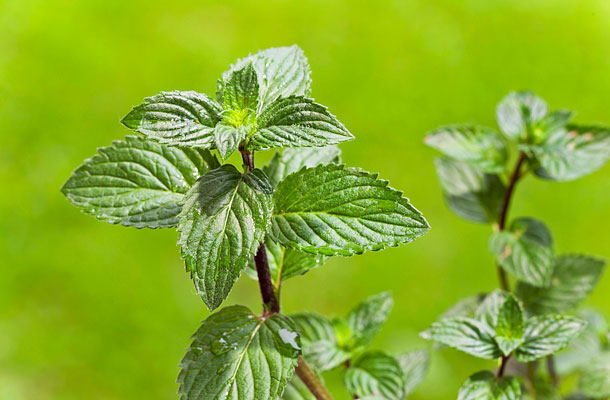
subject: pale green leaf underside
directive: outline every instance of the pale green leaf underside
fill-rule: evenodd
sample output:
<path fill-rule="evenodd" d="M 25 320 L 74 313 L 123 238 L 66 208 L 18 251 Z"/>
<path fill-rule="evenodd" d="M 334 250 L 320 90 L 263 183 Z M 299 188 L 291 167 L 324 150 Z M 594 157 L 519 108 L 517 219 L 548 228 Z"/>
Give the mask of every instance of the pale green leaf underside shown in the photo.
<path fill-rule="evenodd" d="M 193 336 L 193 341 L 181 363 L 182 369 L 178 378 L 180 385 L 179 392 L 183 400 L 217 399 L 222 400 L 240 400 L 279 399 L 285 386 L 293 375 L 300 349 L 299 341 L 294 324 L 287 317 L 277 314 L 264 318 L 259 317 L 243 306 L 231 306 L 209 316 Z"/>
<path fill-rule="evenodd" d="M 191 91 L 172 91 L 159 94 L 145 99 L 145 102 L 137 106 L 120 121 L 127 127 L 143 134 L 153 140 L 170 145 L 209 148 L 214 148 L 214 138 L 213 129 L 220 120 L 220 115 L 222 108 L 216 101 L 207 95 Z"/>
<path fill-rule="evenodd" d="M 182 206 L 184 196 L 199 176 L 218 166 L 218 161 L 206 150 L 176 148 L 128 135 L 124 141 L 116 141 L 110 146 L 98 149 L 98 154 L 87 160 L 79 167 L 62 187 L 62 191 L 70 201 L 84 212 L 104 221 L 140 228 L 159 228 L 176 226 Z"/>
<path fill-rule="evenodd" d="M 347 371 L 344 377 L 344 381 L 347 388 L 351 393 L 359 397 L 374 396 L 389 400 L 403 400 L 405 383 L 404 380 L 404 373 L 399 362 L 393 357 L 380 352 L 369 352 L 360 357 Z"/>
<path fill-rule="evenodd" d="M 424 379 L 428 371 L 430 360 L 430 356 L 428 352 L 424 350 L 415 350 L 395 357 L 400 364 L 404 374 L 404 393 L 406 397 L 413 393 L 415 389 Z"/>
<path fill-rule="evenodd" d="M 238 127 L 234 127 L 224 123 L 218 123 L 214 130 L 214 136 L 215 146 L 219 153 L 220 157 L 224 160 L 228 159 L 233 152 L 237 150 L 242 140 L 244 140 L 248 132 L 248 127 L 243 125 Z"/>
<path fill-rule="evenodd" d="M 347 323 L 355 339 L 354 346 L 356 347 L 368 345 L 370 343 L 386 321 L 393 307 L 394 303 L 392 296 L 390 292 L 385 292 L 371 296 L 366 299 L 352 310 L 346 317 Z"/>
<path fill-rule="evenodd" d="M 481 371 L 469 377 L 459 390 L 458 395 L 458 400 L 521 400 L 521 388 L 519 383 L 515 377 L 505 377 L 497 379 L 491 371 Z"/>
<path fill-rule="evenodd" d="M 362 253 L 366 250 L 379 250 L 387 247 L 409 242 L 424 234 L 430 228 L 421 213 L 417 210 L 397 191 L 387 186 L 387 182 L 377 179 L 377 174 L 373 174 L 354 168 L 349 168 L 342 165 L 331 164 L 304 169 L 289 176 L 279 184 L 274 193 L 275 203 L 274 217 L 270 233 L 274 240 L 285 246 L 316 254 L 333 255 L 350 255 Z"/>
<path fill-rule="evenodd" d="M 550 315 L 537 316 L 527 320 L 524 336 L 524 341 L 515 352 L 516 359 L 522 362 L 532 361 L 552 354 L 564 348 L 569 344 L 571 340 L 578 336 L 586 326 L 586 322 L 580 319 L 574 317 L 548 314 Z"/>
<path fill-rule="evenodd" d="M 505 189 L 504 185 L 498 175 L 488 174 L 467 163 L 447 158 L 436 158 L 434 162 L 447 205 L 457 215 L 467 220 L 480 223 L 486 223 L 496 221 L 499 216 Z"/>
<path fill-rule="evenodd" d="M 179 244 L 195 285 L 203 300 L 210 309 L 217 308 L 227 295 L 242 271 L 248 264 L 256 252 L 260 243 L 263 239 L 272 214 L 272 188 L 263 172 L 256 169 L 248 173 L 243 174 L 230 164 L 210 171 L 200 178 L 186 196 L 183 210 L 180 216 L 179 230 L 180 234 Z"/>
<path fill-rule="evenodd" d="M 547 113 L 547 105 L 542 99 L 531 92 L 527 91 L 521 92 L 512 92 L 505 96 L 498 105 L 496 111 L 497 121 L 500 128 L 505 135 L 512 140 L 517 141 L 526 141 L 528 132 L 528 126 L 531 126 L 543 118 Z"/>
<path fill-rule="evenodd" d="M 321 164 L 338 163 L 340 162 L 341 151 L 336 145 L 319 148 L 287 148 L 275 153 L 272 159 L 263 169 L 263 170 L 275 188 L 281 181 L 291 174 L 305 167 L 314 167 Z"/>

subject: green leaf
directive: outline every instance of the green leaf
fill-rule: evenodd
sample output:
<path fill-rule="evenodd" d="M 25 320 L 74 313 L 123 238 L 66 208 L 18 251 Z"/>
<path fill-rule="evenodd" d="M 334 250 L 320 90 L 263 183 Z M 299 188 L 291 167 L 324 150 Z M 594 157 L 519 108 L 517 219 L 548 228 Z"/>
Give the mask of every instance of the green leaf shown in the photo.
<path fill-rule="evenodd" d="M 291 174 L 305 167 L 314 167 L 321 164 L 340 163 L 341 150 L 335 145 L 321 148 L 288 148 L 275 153 L 272 159 L 263 169 L 263 170 L 275 188 L 281 181 Z"/>
<path fill-rule="evenodd" d="M 552 237 L 547 227 L 540 221 L 530 218 L 517 218 L 511 225 L 508 231 L 495 232 L 489 239 L 489 249 L 503 269 L 515 276 L 520 280 L 535 286 L 541 287 L 549 285 L 553 271 L 552 267 L 553 259 Z"/>
<path fill-rule="evenodd" d="M 401 193 L 389 187 L 386 181 L 378 180 L 376 175 L 357 169 L 334 164 L 330 164 L 303 169 L 289 176 L 277 186 L 274 196 L 275 202 L 275 213 L 270 234 L 274 240 L 285 246 L 314 254 L 335 255 L 350 255 L 362 253 L 366 250 L 379 250 L 387 247 L 409 242 L 422 235 L 430 228 L 427 222 L 419 211 L 415 209 Z"/>
<path fill-rule="evenodd" d="M 79 167 L 62 187 L 62 193 L 76 206 L 84 212 L 107 222 L 140 228 L 160 228 L 176 226 L 183 201 L 184 196 L 198 177 L 210 169 L 218 167 L 218 161 L 206 150 L 171 147 L 132 136 L 127 136 L 125 141 L 116 141 L 110 146 L 98 149 L 98 154 L 88 159 Z"/>
<path fill-rule="evenodd" d="M 303 357 L 315 368 L 324 371 L 331 369 L 351 358 L 351 353 L 340 348 L 337 342 L 333 325 L 330 320 L 323 316 L 310 313 L 299 313 L 290 316 L 298 327 L 303 347 Z"/>
<path fill-rule="evenodd" d="M 601 168 L 610 158 L 610 128 L 598 126 L 586 126 L 572 125 L 566 130 L 557 131 L 547 139 L 547 141 L 539 145 L 526 146 L 524 149 L 534 157 L 537 167 L 534 172 L 538 177 L 558 181 L 571 181 L 591 173 Z"/>
<path fill-rule="evenodd" d="M 344 382 L 349 392 L 358 397 L 375 396 L 388 400 L 403 400 L 405 383 L 404 380 L 404 373 L 399 362 L 393 357 L 381 352 L 368 352 L 361 356 L 347 371 L 344 377 Z"/>
<path fill-rule="evenodd" d="M 523 311 L 522 307 L 513 295 L 510 295 L 500 308 L 499 310 L 495 332 L 496 336 L 495 338 L 499 348 L 505 356 L 509 355 L 523 342 L 524 326 L 525 325 Z"/>
<path fill-rule="evenodd" d="M 573 113 L 568 110 L 557 110 L 549 113 L 543 118 L 536 123 L 534 125 L 532 129 L 533 141 L 535 143 L 540 143 L 545 141 L 550 137 L 561 131 L 565 132 L 565 127 L 573 117 Z"/>
<path fill-rule="evenodd" d="M 192 343 L 181 363 L 182 369 L 178 378 L 180 385 L 179 392 L 183 400 L 206 399 L 229 399 L 238 400 L 279 399 L 287 383 L 293 375 L 300 349 L 299 339 L 294 324 L 287 317 L 277 314 L 267 317 L 259 317 L 243 306 L 230 306 L 219 311 L 208 317 L 194 335 Z"/>
<path fill-rule="evenodd" d="M 564 255 L 556 258 L 554 262 L 553 271 L 550 286 L 541 288 L 520 282 L 517 288 L 517 294 L 523 301 L 528 311 L 534 314 L 561 313 L 573 309 L 589 295 L 597 284 L 605 267 L 605 261 L 594 257 L 582 255 Z"/>
<path fill-rule="evenodd" d="M 262 150 L 279 147 L 322 147 L 353 139 L 353 135 L 329 112 L 326 107 L 316 103 L 311 99 L 299 96 L 293 96 L 278 99 L 265 108 L 259 115 L 257 119 L 258 129 L 252 136 L 247 146 L 248 150 Z"/>
<path fill-rule="evenodd" d="M 500 213 L 504 195 L 505 187 L 499 176 L 485 173 L 467 163 L 446 158 L 435 158 L 435 164 L 437 172 L 444 194 L 445 200 L 449 208 L 457 215 L 472 222 L 487 223 L 496 221 Z"/>
<path fill-rule="evenodd" d="M 488 328 L 481 322 L 477 320 L 465 317 L 452 317 L 434 323 L 426 331 L 422 332 L 421 336 L 426 339 L 435 341 L 457 349 L 477 357 L 487 359 L 496 359 L 501 356 L 501 352 L 497 345 Z"/>
<path fill-rule="evenodd" d="M 234 70 L 224 86 L 222 96 L 222 104 L 224 110 L 233 110 L 237 111 L 246 110 L 256 111 L 258 103 L 259 87 L 258 79 L 256 71 L 250 62 L 241 69 Z"/>
<path fill-rule="evenodd" d="M 495 291 L 487 295 L 475 311 L 474 316 L 475 319 L 481 321 L 489 332 L 495 332 L 501 307 L 505 303 L 508 298 L 509 294 L 500 290 L 495 290 Z"/>
<path fill-rule="evenodd" d="M 207 95 L 191 91 L 165 92 L 145 99 L 144 103 L 137 106 L 121 120 L 124 125 L 158 142 L 171 145 L 209 148 L 214 148 L 214 128 L 221 118 L 222 107 L 214 100 Z"/>
<path fill-rule="evenodd" d="M 316 398 L 298 376 L 294 376 L 287 385 L 284 391 L 282 398 L 284 400 L 316 400 Z M 320 375 L 317 376 L 320 378 Z"/>
<path fill-rule="evenodd" d="M 424 350 L 415 350 L 395 357 L 400 364 L 404 374 L 404 383 L 405 381 L 404 392 L 405 396 L 409 396 L 424 379 L 428 372 L 430 361 L 430 356 L 428 352 Z"/>
<path fill-rule="evenodd" d="M 555 356 L 557 373 L 561 376 L 568 375 L 590 364 L 591 360 L 601 353 L 605 342 L 607 342 L 606 334 L 608 333 L 608 325 L 603 316 L 592 310 L 579 310 L 578 317 L 588 322 L 587 325 L 581 334 L 571 341 L 568 347 L 563 351 Z"/>
<path fill-rule="evenodd" d="M 552 354 L 564 348 L 569 344 L 571 340 L 578 336 L 586 326 L 586 322 L 575 317 L 556 315 L 546 315 L 542 316 L 537 316 L 527 320 L 525 329 L 523 342 L 515 352 L 515 356 L 519 362 L 529 362 Z"/>
<path fill-rule="evenodd" d="M 287 47 L 269 48 L 239 60 L 226 71 L 219 82 L 220 100 L 226 80 L 228 81 L 233 71 L 241 69 L 251 62 L 258 75 L 259 91 L 259 111 L 279 97 L 298 96 L 308 96 L 310 92 L 311 78 L 308 62 L 301 49 L 297 45 Z"/>
<path fill-rule="evenodd" d="M 503 133 L 510 139 L 516 142 L 526 142 L 529 138 L 532 125 L 541 120 L 547 113 L 547 104 L 532 92 L 528 91 L 511 92 L 498 104 L 496 113 L 498 124 Z"/>
<path fill-rule="evenodd" d="M 393 307 L 394 302 L 390 292 L 384 292 L 379 294 L 371 296 L 355 307 L 347 316 L 347 322 L 353 334 L 355 341 L 354 346 L 359 347 L 366 346 L 370 343 L 386 321 Z"/>
<path fill-rule="evenodd" d="M 228 294 L 232 286 L 255 253 L 263 239 L 271 218 L 272 210 L 272 188 L 263 172 L 257 169 L 242 175 L 233 165 L 224 165 L 203 175 L 186 195 L 184 207 L 180 216 L 179 228 L 180 236 L 178 244 L 182 246 L 182 253 L 197 289 L 206 305 L 211 309 L 218 307 Z"/>
<path fill-rule="evenodd" d="M 452 317 L 474 317 L 475 311 L 487 297 L 485 294 L 478 294 L 461 299 L 455 304 L 450 308 L 443 312 L 443 314 L 437 319 L 440 320 Z"/>
<path fill-rule="evenodd" d="M 456 160 L 466 162 L 475 167 L 489 173 L 500 173 L 504 171 L 508 153 L 504 139 L 491 129 L 474 125 L 452 125 L 439 128 L 427 135 L 425 139 L 426 144 L 440 151 L 446 155 Z"/>
<path fill-rule="evenodd" d="M 521 400 L 521 388 L 516 378 L 512 377 L 505 377 L 497 379 L 493 373 L 489 371 L 481 371 L 469 377 L 459 390 L 458 396 L 458 400 Z"/>
<path fill-rule="evenodd" d="M 216 147 L 222 159 L 225 160 L 236 150 L 237 150 L 241 141 L 244 140 L 248 132 L 248 127 L 243 125 L 236 128 L 230 125 L 223 123 L 216 124 L 214 131 L 214 138 Z"/>
<path fill-rule="evenodd" d="M 583 370 L 580 377 L 579 386 L 580 391 L 584 394 L 591 397 L 600 399 L 610 397 L 610 352 L 606 352 L 601 354 L 596 358 L 592 360 L 590 364 Z"/>

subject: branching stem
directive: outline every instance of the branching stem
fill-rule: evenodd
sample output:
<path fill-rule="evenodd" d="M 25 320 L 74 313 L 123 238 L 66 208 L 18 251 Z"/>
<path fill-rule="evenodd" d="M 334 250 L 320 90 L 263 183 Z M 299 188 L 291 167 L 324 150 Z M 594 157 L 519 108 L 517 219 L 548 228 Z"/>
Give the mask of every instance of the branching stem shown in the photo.
<path fill-rule="evenodd" d="M 510 359 L 510 356 L 502 356 L 501 361 L 500 367 L 498 369 L 496 376 L 498 378 L 502 378 L 504 375 L 505 370 L 509 359 Z"/>

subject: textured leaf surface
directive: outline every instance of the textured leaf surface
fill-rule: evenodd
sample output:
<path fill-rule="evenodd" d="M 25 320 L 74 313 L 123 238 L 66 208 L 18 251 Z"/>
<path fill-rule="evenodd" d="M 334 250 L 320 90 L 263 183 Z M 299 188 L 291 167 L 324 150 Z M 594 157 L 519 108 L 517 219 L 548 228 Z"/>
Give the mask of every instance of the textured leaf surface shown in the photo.
<path fill-rule="evenodd" d="M 129 136 L 123 141 L 116 141 L 110 146 L 98 149 L 99 154 L 87 160 L 74 173 L 62 187 L 62 191 L 70 201 L 84 212 L 104 221 L 140 228 L 176 227 L 184 196 L 199 176 L 218 166 L 218 161 L 207 150 L 193 149 L 180 149 L 149 141 L 137 137 Z"/>
<path fill-rule="evenodd" d="M 586 326 L 586 322 L 580 319 L 570 316 L 549 315 L 537 316 L 527 320 L 524 336 L 524 340 L 521 346 L 515 352 L 516 359 L 522 362 L 529 362 L 554 353 L 566 347 L 570 341 L 579 335 Z"/>
<path fill-rule="evenodd" d="M 353 139 L 353 135 L 323 106 L 308 98 L 297 96 L 292 96 L 279 99 L 272 103 L 261 112 L 257 119 L 258 129 L 252 136 L 247 148 L 251 150 L 260 150 L 281 147 L 322 147 Z"/>
<path fill-rule="evenodd" d="M 545 286 L 549 284 L 553 271 L 552 267 L 553 259 L 552 237 L 547 227 L 540 221 L 530 218 L 520 218 L 513 221 L 508 231 L 496 232 L 489 239 L 489 249 L 503 269 L 515 276 L 520 280 L 535 286 Z"/>
<path fill-rule="evenodd" d="M 423 338 L 436 341 L 480 358 L 491 359 L 495 359 L 500 357 L 501 353 L 494 339 L 486 326 L 477 320 L 464 317 L 455 317 L 441 320 L 432 324 L 433 325 L 421 334 Z"/>
<path fill-rule="evenodd" d="M 527 91 L 521 92 L 511 92 L 498 104 L 496 112 L 498 124 L 503 133 L 509 138 L 514 141 L 525 142 L 528 138 L 528 130 L 531 130 L 531 126 L 542 119 L 547 113 L 547 105 L 542 99 L 531 92 Z"/>
<path fill-rule="evenodd" d="M 607 336 L 609 332 L 609 327 L 604 317 L 596 311 L 586 309 L 578 311 L 578 317 L 588 322 L 587 325 L 581 334 L 571 341 L 569 345 L 566 349 L 555 356 L 557 372 L 562 376 L 571 374 L 589 365 L 591 361 L 597 356 L 602 353 L 604 344 L 607 340 Z"/>
<path fill-rule="evenodd" d="M 144 103 L 133 108 L 131 112 L 124 117 L 121 122 L 127 127 L 145 135 L 149 138 L 165 144 L 208 148 L 213 148 L 214 144 L 213 128 L 221 119 L 220 115 L 222 108 L 218 103 L 207 95 L 191 91 L 165 92 L 145 99 Z"/>
<path fill-rule="evenodd" d="M 314 167 L 321 164 L 337 163 L 340 162 L 341 150 L 335 145 L 321 148 L 288 148 L 276 153 L 272 159 L 263 169 L 265 173 L 274 187 L 291 174 L 300 170 L 305 167 Z"/>
<path fill-rule="evenodd" d="M 447 205 L 457 215 L 467 220 L 480 223 L 495 222 L 499 216 L 505 189 L 504 185 L 498 176 L 485 173 L 467 163 L 446 158 L 436 158 L 435 163 L 437 172 L 444 194 Z"/>
<path fill-rule="evenodd" d="M 390 292 L 385 292 L 371 296 L 366 299 L 352 310 L 347 316 L 347 322 L 354 336 L 355 341 L 354 346 L 365 346 L 370 343 L 386 321 L 393 307 L 394 303 L 392 296 Z"/>
<path fill-rule="evenodd" d="M 244 126 L 234 127 L 224 123 L 218 123 L 214 130 L 214 137 L 215 145 L 222 159 L 225 160 L 236 150 L 237 150 L 241 141 L 244 140 L 248 132 L 248 127 Z"/>
<path fill-rule="evenodd" d="M 259 85 L 256 71 L 251 63 L 247 63 L 243 68 L 233 71 L 225 85 L 222 95 L 222 101 L 223 109 L 228 110 L 251 110 L 255 112 L 257 108 L 259 92 Z"/>
<path fill-rule="evenodd" d="M 583 255 L 565 255 L 555 258 L 552 277 L 548 287 L 536 287 L 520 281 L 517 290 L 518 296 L 523 300 L 528 311 L 535 314 L 561 313 L 574 308 L 586 298 L 597 284 L 604 270 L 605 262 L 600 259 Z"/>
<path fill-rule="evenodd" d="M 347 371 L 344 378 L 345 384 L 348 390 L 353 394 L 359 397 L 374 396 L 389 400 L 401 400 L 405 397 L 404 390 L 404 373 L 399 362 L 393 357 L 380 352 L 369 352 L 360 357 Z"/>
<path fill-rule="evenodd" d="M 404 373 L 404 395 L 409 396 L 424 379 L 428 372 L 430 361 L 430 356 L 428 352 L 424 350 L 416 350 L 397 356 L 396 358 L 399 362 Z"/>
<path fill-rule="evenodd" d="M 487 295 L 474 312 L 474 318 L 482 322 L 486 327 L 489 332 L 495 332 L 496 326 L 497 326 L 500 309 L 508 298 L 508 293 L 501 290 L 495 290 L 495 291 Z"/>
<path fill-rule="evenodd" d="M 272 214 L 272 188 L 263 172 L 256 169 L 244 175 L 231 165 L 223 165 L 201 177 L 187 194 L 179 225 L 180 235 L 179 243 L 182 247 L 182 253 L 195 285 L 203 300 L 210 309 L 217 308 L 227 295 L 234 283 L 255 253 L 263 239 Z"/>
<path fill-rule="evenodd" d="M 458 396 L 458 400 L 521 400 L 521 388 L 516 378 L 512 377 L 504 377 L 500 379 L 496 379 L 495 375 L 489 371 L 481 371 L 469 377 L 459 390 Z"/>
<path fill-rule="evenodd" d="M 422 214 L 411 205 L 406 198 L 401 197 L 401 193 L 387 186 L 387 182 L 377 179 L 377 174 L 373 174 L 354 168 L 349 168 L 342 165 L 330 164 L 301 170 L 289 176 L 277 186 L 274 196 L 275 200 L 275 211 L 270 235 L 279 243 L 289 247 L 316 254 L 335 255 L 346 255 L 359 254 L 367 250 L 379 250 L 387 247 L 409 242 L 422 235 L 430 228 Z"/>
<path fill-rule="evenodd" d="M 442 152 L 446 155 L 454 159 L 468 163 L 486 172 L 493 173 L 500 173 L 504 171 L 508 155 L 504 139 L 494 131 L 488 128 L 474 125 L 453 125 L 439 128 L 427 135 L 425 139 L 426 144 Z"/>
<path fill-rule="evenodd" d="M 515 297 L 511 295 L 507 299 L 502 305 L 499 310 L 496 327 L 495 328 L 495 338 L 498 345 L 503 354 L 506 356 L 510 355 L 523 341 L 524 327 L 525 325 L 523 311 L 521 306 L 518 302 Z"/>
<path fill-rule="evenodd" d="M 287 317 L 277 314 L 264 318 L 259 317 L 243 306 L 230 306 L 208 317 L 194 335 L 192 343 L 181 363 L 181 370 L 178 380 L 180 387 L 179 392 L 183 400 L 196 399 L 223 399 L 243 400 L 278 399 L 287 383 L 293 375 L 300 349 L 299 339 L 294 325 Z"/>
<path fill-rule="evenodd" d="M 591 397 L 600 399 L 610 397 L 610 352 L 606 352 L 601 354 L 590 363 L 582 372 L 580 377 L 579 386 L 580 391 L 584 394 Z"/>

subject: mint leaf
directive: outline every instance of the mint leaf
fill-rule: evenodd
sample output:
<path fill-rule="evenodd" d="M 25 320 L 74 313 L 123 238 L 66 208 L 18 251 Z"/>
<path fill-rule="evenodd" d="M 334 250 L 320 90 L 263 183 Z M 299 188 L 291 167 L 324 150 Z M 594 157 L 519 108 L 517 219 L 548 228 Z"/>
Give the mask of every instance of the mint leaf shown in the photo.
<path fill-rule="evenodd" d="M 274 193 L 275 207 L 273 223 L 269 234 L 276 241 L 285 246 L 314 254 L 335 255 L 350 255 L 362 253 L 366 250 L 379 250 L 387 247 L 409 242 L 422 235 L 430 228 L 422 214 L 411 205 L 406 198 L 401 197 L 401 193 L 389 187 L 386 181 L 378 180 L 376 174 L 371 174 L 356 168 L 349 168 L 342 165 L 330 164 L 303 169 L 289 176 L 278 185 Z"/>
<path fill-rule="evenodd" d="M 496 221 L 501 209 L 505 188 L 501 180 L 497 175 L 487 174 L 467 163 L 446 158 L 435 158 L 435 165 L 447 205 L 457 215 L 472 222 L 485 223 Z"/>
<path fill-rule="evenodd" d="M 571 341 L 569 345 L 566 349 L 555 356 L 557 372 L 562 376 L 571 374 L 589 365 L 591 361 L 603 351 L 604 342 L 607 342 L 608 325 L 603 316 L 592 310 L 582 310 L 578 312 L 578 317 L 588 322 L 587 325 L 581 334 Z"/>
<path fill-rule="evenodd" d="M 353 139 L 353 135 L 323 106 L 316 103 L 311 99 L 299 96 L 280 98 L 270 104 L 259 114 L 257 119 L 258 129 L 252 136 L 247 146 L 248 150 L 261 150 L 279 147 L 322 147 Z"/>
<path fill-rule="evenodd" d="M 496 113 L 498 124 L 503 133 L 510 139 L 517 142 L 526 142 L 529 138 L 532 125 L 541 120 L 547 113 L 547 104 L 539 97 L 532 92 L 528 91 L 512 92 L 505 96 L 497 106 Z"/>
<path fill-rule="evenodd" d="M 225 160 L 236 150 L 237 150 L 240 144 L 246 137 L 249 130 L 247 126 L 241 125 L 243 126 L 236 127 L 223 123 L 216 124 L 214 131 L 214 135 L 215 145 L 222 159 Z"/>
<path fill-rule="evenodd" d="M 573 117 L 573 113 L 568 110 L 557 110 L 549 113 L 535 124 L 532 129 L 533 139 L 533 143 L 540 143 L 545 141 L 550 137 L 559 133 L 559 131 L 565 133 L 565 127 Z"/>
<path fill-rule="evenodd" d="M 515 352 L 515 356 L 519 362 L 529 362 L 552 354 L 566 347 L 570 341 L 579 335 L 586 326 L 586 322 L 580 319 L 571 316 L 551 315 L 546 315 L 542 316 L 537 316 L 527 320 L 525 329 L 523 342 Z"/>
<path fill-rule="evenodd" d="M 321 148 L 287 148 L 275 153 L 273 159 L 262 169 L 269 178 L 270 182 L 275 186 L 289 175 L 305 167 L 314 167 L 321 164 L 340 163 L 341 150 L 335 145 Z"/>
<path fill-rule="evenodd" d="M 179 392 L 183 400 L 198 399 L 232 399 L 237 400 L 278 399 L 287 383 L 293 375 L 300 349 L 299 339 L 294 324 L 287 317 L 277 314 L 266 317 L 259 317 L 243 306 L 229 306 L 209 316 L 193 336 L 193 341 L 180 365 L 182 369 L 178 378 L 180 385 Z"/>
<path fill-rule="evenodd" d="M 415 350 L 395 357 L 400 364 L 404 374 L 404 395 L 409 396 L 424 379 L 428 371 L 430 362 L 430 356 L 428 352 L 424 350 Z"/>
<path fill-rule="evenodd" d="M 516 378 L 512 377 L 505 377 L 497 379 L 491 371 L 481 371 L 469 377 L 459 390 L 458 396 L 458 400 L 521 400 L 521 388 Z"/>
<path fill-rule="evenodd" d="M 474 125 L 452 125 L 439 128 L 433 131 L 427 135 L 424 141 L 426 144 L 442 152 L 446 155 L 456 160 L 466 162 L 475 167 L 489 173 L 500 173 L 504 171 L 508 153 L 504 139 L 491 129 Z"/>
<path fill-rule="evenodd" d="M 194 147 L 213 148 L 214 144 L 213 128 L 221 119 L 220 115 L 222 108 L 218 103 L 207 95 L 191 91 L 172 91 L 146 98 L 144 103 L 137 106 L 121 120 L 125 126 L 138 132 L 149 138 L 164 144 Z"/>
<path fill-rule="evenodd" d="M 259 91 L 259 109 L 263 108 L 280 97 L 297 96 L 306 96 L 310 95 L 311 75 L 307 59 L 302 51 L 297 45 L 287 47 L 269 48 L 239 60 L 226 71 L 219 82 L 219 93 L 222 93 L 226 81 L 228 81 L 233 71 L 241 69 L 251 62 L 258 75 Z"/>
<path fill-rule="evenodd" d="M 517 287 L 517 294 L 523 301 L 528 311 L 534 314 L 561 313 L 573 309 L 589 295 L 597 284 L 605 267 L 605 261 L 600 259 L 584 255 L 564 255 L 558 257 L 554 260 L 553 273 L 548 287 L 537 287 L 521 282 Z"/>
<path fill-rule="evenodd" d="M 404 390 L 404 373 L 399 362 L 393 357 L 381 352 L 368 352 L 361 356 L 346 372 L 344 378 L 344 382 L 349 392 L 360 398 L 368 396 L 375 396 L 389 400 L 401 400 L 405 397 Z"/>
<path fill-rule="evenodd" d="M 257 108 L 259 91 L 259 86 L 257 74 L 252 64 L 250 63 L 241 68 L 233 71 L 223 89 L 222 100 L 223 110 L 236 110 L 234 111 L 251 110 L 254 114 Z"/>
<path fill-rule="evenodd" d="M 243 174 L 231 165 L 224 165 L 219 168 L 208 172 L 199 179 L 187 194 L 179 223 L 180 238 L 178 244 L 182 246 L 182 253 L 195 285 L 203 300 L 210 309 L 217 308 L 228 294 L 232 286 L 257 250 L 270 221 L 272 210 L 272 188 L 263 172 L 257 169 Z"/>
<path fill-rule="evenodd" d="M 287 385 L 282 396 L 282 400 L 316 400 L 316 398 L 298 376 L 294 376 Z M 321 379 L 320 375 L 317 376 Z"/>
<path fill-rule="evenodd" d="M 498 317 L 502 306 L 508 298 L 509 294 L 500 290 L 495 290 L 495 291 L 487 295 L 475 311 L 474 318 L 482 322 L 486 327 L 489 332 L 494 332 L 498 323 Z"/>
<path fill-rule="evenodd" d="M 485 300 L 486 296 L 485 294 L 478 294 L 461 299 L 451 307 L 442 313 L 438 320 L 453 317 L 474 317 L 474 312 L 481 304 Z"/>
<path fill-rule="evenodd" d="M 601 399 L 606 398 L 610 396 L 610 352 L 605 352 L 592 360 L 588 366 L 584 368 L 580 375 L 579 388 L 584 395 Z"/>
<path fill-rule="evenodd" d="M 218 167 L 218 161 L 207 150 L 193 149 L 182 149 L 148 141 L 138 137 L 129 136 L 123 141 L 116 141 L 110 146 L 98 149 L 98 154 L 88 159 L 79 167 L 62 187 L 62 193 L 76 206 L 84 212 L 104 221 L 140 228 L 160 228 L 176 226 L 182 206 L 184 196 L 198 177 L 210 169 Z"/>
<path fill-rule="evenodd" d="M 553 271 L 552 267 L 553 257 L 552 239 L 550 231 L 542 222 L 532 218 L 519 218 L 513 221 L 508 231 L 495 232 L 489 239 L 489 249 L 503 269 L 510 273 L 522 281 L 538 287 L 547 286 L 550 282 Z"/>
<path fill-rule="evenodd" d="M 317 314 L 309 313 L 300 313 L 291 315 L 291 319 L 295 322 L 299 330 L 301 339 L 303 346 L 303 356 L 313 367 L 322 371 L 332 369 L 352 357 L 351 353 L 340 348 L 337 342 L 333 325 L 326 317 Z"/>
<path fill-rule="evenodd" d="M 495 329 L 495 338 L 499 348 L 505 356 L 509 355 L 523 342 L 524 326 L 525 325 L 523 311 L 521 306 L 513 295 L 510 295 L 500 308 Z"/>
<path fill-rule="evenodd" d="M 425 331 L 421 333 L 421 336 L 426 339 L 435 341 L 457 349 L 480 358 L 489 359 L 495 359 L 501 357 L 501 352 L 488 329 L 483 323 L 471 318 L 463 317 L 453 317 L 444 319 L 434 323 Z"/>
<path fill-rule="evenodd" d="M 369 297 L 350 311 L 346 318 L 355 340 L 354 347 L 360 347 L 368 345 L 379 331 L 381 327 L 386 321 L 393 307 L 394 302 L 390 292 L 384 292 Z"/>

